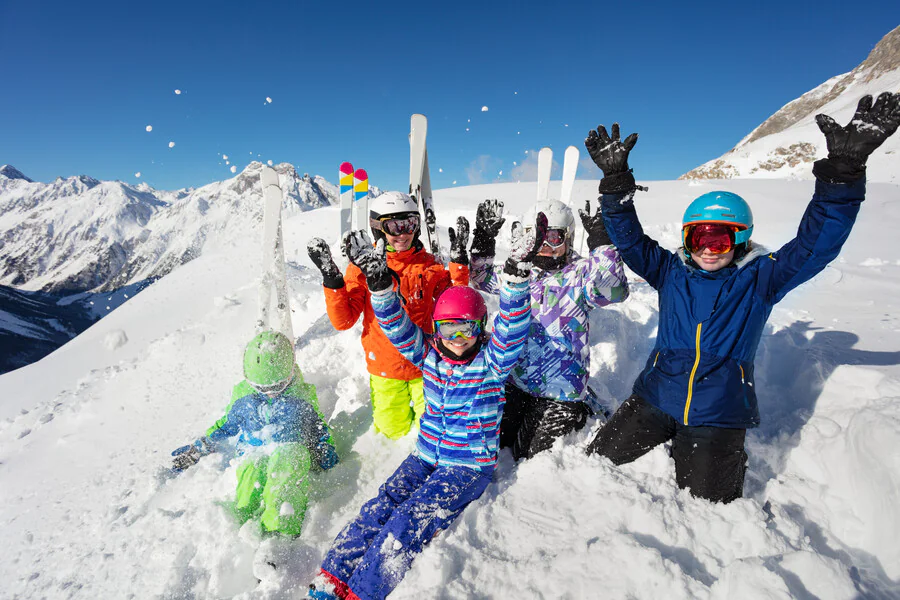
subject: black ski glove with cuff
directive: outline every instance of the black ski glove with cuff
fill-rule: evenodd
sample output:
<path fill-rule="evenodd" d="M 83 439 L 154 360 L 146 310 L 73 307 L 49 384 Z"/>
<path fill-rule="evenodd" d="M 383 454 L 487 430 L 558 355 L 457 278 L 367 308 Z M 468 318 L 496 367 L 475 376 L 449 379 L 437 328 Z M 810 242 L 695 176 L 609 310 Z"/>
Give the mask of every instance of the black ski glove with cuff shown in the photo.
<path fill-rule="evenodd" d="M 586 199 L 584 211 L 579 209 L 578 212 L 583 226 L 588 235 L 587 242 L 589 250 L 592 251 L 600 246 L 611 245 L 612 242 L 606 230 L 599 201 L 596 212 L 593 216 L 590 213 L 590 201 Z"/>
<path fill-rule="evenodd" d="M 387 264 L 385 240 L 381 239 L 373 246 L 368 234 L 363 230 L 347 232 L 342 240 L 344 251 L 350 262 L 358 267 L 366 277 L 367 284 L 370 291 L 374 293 L 385 291 L 393 285 L 393 274 Z"/>
<path fill-rule="evenodd" d="M 478 205 L 476 216 L 476 222 L 471 249 L 472 256 L 494 256 L 496 251 L 496 239 L 505 221 L 502 216 L 504 203 L 496 199 L 486 199 Z"/>
<path fill-rule="evenodd" d="M 320 238 L 313 238 L 307 245 L 308 254 L 311 260 L 320 271 L 322 273 L 324 286 L 333 289 L 338 289 L 344 286 L 344 279 L 331 254 L 330 248 L 324 240 Z"/>
<path fill-rule="evenodd" d="M 521 224 L 517 222 L 513 224 L 513 236 L 510 254 L 504 266 L 503 273 L 515 280 L 524 281 L 530 277 L 532 262 L 542 247 L 548 227 L 548 221 L 545 213 L 539 212 L 534 227 L 523 228 Z"/>
<path fill-rule="evenodd" d="M 829 183 L 851 183 L 865 176 L 865 164 L 869 155 L 897 130 L 900 123 L 900 94 L 885 92 L 880 94 L 874 104 L 871 94 L 860 99 L 854 116 L 846 126 L 842 127 L 831 117 L 823 114 L 816 115 L 816 122 L 825 136 L 828 153 L 828 157 L 815 162 L 813 168 L 813 173 L 817 179 Z"/>
<path fill-rule="evenodd" d="M 594 163 L 603 171 L 604 176 L 599 186 L 599 193 L 604 194 L 616 194 L 633 192 L 637 187 L 632 172 L 628 165 L 628 157 L 630 152 L 636 144 L 638 137 L 638 133 L 632 133 L 624 141 L 620 141 L 620 131 L 618 122 L 612 125 L 612 137 L 608 133 L 604 125 L 599 125 L 596 131 L 590 131 L 585 141 L 585 146 Z"/>
<path fill-rule="evenodd" d="M 469 260 L 466 248 L 468 244 L 469 232 L 470 227 L 467 219 L 460 216 L 457 220 L 457 227 L 455 231 L 453 227 L 449 227 L 449 236 L 451 245 L 450 250 L 450 262 L 468 266 Z"/>

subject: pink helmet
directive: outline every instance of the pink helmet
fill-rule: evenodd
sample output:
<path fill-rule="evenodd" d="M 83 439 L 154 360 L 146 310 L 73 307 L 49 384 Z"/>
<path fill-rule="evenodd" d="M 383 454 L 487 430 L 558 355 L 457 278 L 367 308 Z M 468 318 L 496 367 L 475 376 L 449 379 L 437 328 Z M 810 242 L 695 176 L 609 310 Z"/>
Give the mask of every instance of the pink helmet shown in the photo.
<path fill-rule="evenodd" d="M 459 285 L 448 288 L 440 295 L 435 305 L 432 319 L 436 321 L 449 319 L 470 320 L 482 321 L 486 318 L 487 310 L 485 302 L 481 295 L 474 289 L 468 286 Z"/>

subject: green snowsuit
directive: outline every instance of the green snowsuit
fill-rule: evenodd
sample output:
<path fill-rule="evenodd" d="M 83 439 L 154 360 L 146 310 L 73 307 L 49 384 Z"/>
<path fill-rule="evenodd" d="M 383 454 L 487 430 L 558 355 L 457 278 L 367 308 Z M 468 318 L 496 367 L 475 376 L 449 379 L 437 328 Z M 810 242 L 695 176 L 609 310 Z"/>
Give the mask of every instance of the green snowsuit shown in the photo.
<path fill-rule="evenodd" d="M 314 466 L 325 470 L 333 467 L 338 461 L 330 431 L 318 406 L 315 386 L 305 383 L 297 365 L 293 381 L 283 392 L 272 398 L 253 389 L 246 379 L 235 386 L 225 415 L 206 431 L 206 435 L 214 447 L 222 445 L 226 439 L 238 435 L 237 450 L 241 455 L 252 447 L 275 445 L 275 450 L 271 454 L 254 456 L 239 466 L 237 473 L 238 482 L 235 500 L 231 507 L 236 517 L 241 523 L 258 516 L 264 531 L 296 535 L 300 533 L 308 502 L 308 472 Z"/>

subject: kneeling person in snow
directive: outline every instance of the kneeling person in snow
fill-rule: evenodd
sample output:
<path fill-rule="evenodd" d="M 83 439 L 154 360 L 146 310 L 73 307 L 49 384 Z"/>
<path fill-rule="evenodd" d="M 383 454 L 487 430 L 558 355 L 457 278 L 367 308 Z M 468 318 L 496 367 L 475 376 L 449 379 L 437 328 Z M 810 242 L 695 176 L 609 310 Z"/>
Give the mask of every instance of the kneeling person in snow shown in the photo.
<path fill-rule="evenodd" d="M 656 344 L 629 397 L 587 447 L 587 453 L 603 455 L 620 465 L 634 460 L 661 443 L 671 440 L 678 487 L 689 487 L 692 495 L 726 503 L 742 496 L 747 456 L 744 450 L 745 432 L 760 423 L 754 384 L 754 358 L 767 319 L 774 305 L 792 290 L 822 271 L 839 253 L 852 228 L 865 195 L 865 160 L 900 125 L 900 94 L 883 93 L 873 105 L 871 96 L 863 97 L 851 122 L 843 128 L 825 114 L 815 117 L 827 141 L 828 157 L 814 163 L 815 192 L 799 225 L 797 236 L 776 252 L 759 257 L 748 253 L 753 225 L 751 209 L 742 198 L 730 192 L 711 192 L 698 198 L 688 206 L 683 219 L 683 253 L 672 253 L 644 234 L 633 203 L 635 181 L 626 159 L 638 139 L 636 133 L 620 142 L 618 124 L 614 124 L 611 137 L 602 125 L 586 139 L 587 150 L 605 174 L 599 188 L 606 227 L 628 266 L 659 292 L 659 322 Z"/>
<path fill-rule="evenodd" d="M 292 344 L 284 334 L 272 330 L 257 334 L 247 347 L 244 356 L 244 380 L 234 387 L 231 401 L 224 416 L 208 429 L 205 436 L 174 451 L 173 471 L 180 472 L 197 463 L 201 457 L 227 447 L 226 440 L 237 435 L 237 452 L 242 455 L 256 447 L 271 446 L 275 449 L 266 455 L 256 452 L 237 469 L 238 482 L 236 496 L 230 507 L 240 524 L 258 516 L 263 531 L 299 536 L 308 502 L 308 472 L 314 467 L 326 470 L 336 466 L 338 459 L 329 430 L 318 407 L 315 387 L 304 382 L 302 374 L 295 363 Z"/>
<path fill-rule="evenodd" d="M 510 448 L 516 459 L 529 458 L 551 446 L 555 439 L 584 427 L 592 410 L 589 403 L 596 401 L 587 385 L 590 370 L 589 313 L 593 309 L 624 301 L 629 294 L 621 258 L 607 235 L 600 211 L 591 216 L 589 203 L 579 214 L 588 236 L 589 257 L 579 257 L 572 246 L 574 218 L 570 208 L 558 200 L 541 201 L 526 214 L 525 223 L 533 223 L 537 212 L 543 212 L 548 218 L 548 232 L 530 274 L 531 322 L 526 348 L 506 386 L 506 405 L 501 426 L 500 446 Z M 481 291 L 496 293 L 499 277 L 494 267 L 495 239 L 505 219 L 501 218 L 503 204 L 497 200 L 485 200 L 478 207 L 471 251 L 471 279 Z"/>
<path fill-rule="evenodd" d="M 432 317 L 435 336 L 428 336 L 412 322 L 403 309 L 385 261 L 383 241 L 373 248 L 362 232 L 356 232 L 349 256 L 366 274 L 375 312 L 382 329 L 404 357 L 424 371 L 426 408 L 421 420 L 415 453 L 409 456 L 336 538 L 307 597 L 321 600 L 340 598 L 371 600 L 385 598 L 401 581 L 415 557 L 438 532 L 448 527 L 470 503 L 480 497 L 490 482 L 497 461 L 498 427 L 504 406 L 503 384 L 523 349 L 529 322 L 527 282 L 533 257 L 540 246 L 547 223 L 542 214 L 539 227 L 517 241 L 504 270 L 504 281 L 500 293 L 500 310 L 490 337 L 485 330 L 487 316 L 485 303 L 478 292 L 467 286 L 450 287 L 438 298 Z"/>
<path fill-rule="evenodd" d="M 373 420 L 376 430 L 391 439 L 397 439 L 407 434 L 418 422 L 424 408 L 422 372 L 396 350 L 377 323 L 371 302 L 365 275 L 356 265 L 349 265 L 343 277 L 334 262 L 327 243 L 318 237 L 308 243 L 308 252 L 312 261 L 322 273 L 327 312 L 332 325 L 339 330 L 351 329 L 362 315 L 363 330 L 361 340 L 369 373 Z M 387 250 L 387 264 L 397 278 L 400 293 L 406 301 L 404 307 L 413 322 L 430 333 L 430 316 L 436 299 L 449 285 L 468 285 L 468 259 L 466 253 L 451 253 L 449 271 L 426 250 L 420 240 L 420 221 L 417 203 L 411 196 L 400 192 L 388 192 L 374 198 L 370 206 L 370 223 L 373 236 L 384 243 Z M 468 229 L 461 238 L 463 245 L 468 241 Z M 346 250 L 348 232 L 342 242 Z"/>

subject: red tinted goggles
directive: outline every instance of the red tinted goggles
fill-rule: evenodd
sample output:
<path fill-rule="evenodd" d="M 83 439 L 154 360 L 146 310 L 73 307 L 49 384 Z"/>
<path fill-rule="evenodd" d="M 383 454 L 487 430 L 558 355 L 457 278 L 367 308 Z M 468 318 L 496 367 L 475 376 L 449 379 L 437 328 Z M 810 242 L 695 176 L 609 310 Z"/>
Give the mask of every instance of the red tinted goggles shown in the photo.
<path fill-rule="evenodd" d="M 555 249 L 561 247 L 566 243 L 567 237 L 567 229 L 548 229 L 543 243 Z"/>
<path fill-rule="evenodd" d="M 419 215 L 411 214 L 401 218 L 388 218 L 381 220 L 372 219 L 369 225 L 380 230 L 387 234 L 395 236 L 405 234 L 412 234 L 419 230 L 420 222 Z"/>
<path fill-rule="evenodd" d="M 435 332 L 438 337 L 445 340 L 451 340 L 458 337 L 469 338 L 474 338 L 479 336 L 483 330 L 480 321 L 468 320 L 457 320 L 439 320 L 435 322 Z"/>
<path fill-rule="evenodd" d="M 683 242 L 686 249 L 692 253 L 698 253 L 705 248 L 713 254 L 724 254 L 734 249 L 736 227 L 719 223 L 702 223 L 685 227 L 683 231 Z"/>

